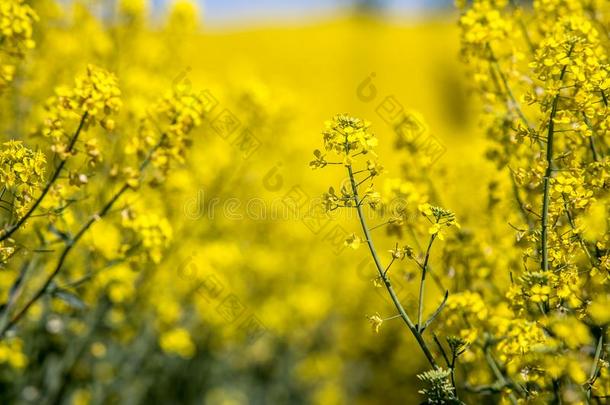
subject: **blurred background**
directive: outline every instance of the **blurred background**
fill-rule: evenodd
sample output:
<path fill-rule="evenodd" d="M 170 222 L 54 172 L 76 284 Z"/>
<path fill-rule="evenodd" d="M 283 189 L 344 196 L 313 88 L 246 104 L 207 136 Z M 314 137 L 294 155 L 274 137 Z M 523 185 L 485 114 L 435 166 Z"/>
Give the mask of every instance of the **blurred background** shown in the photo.
<path fill-rule="evenodd" d="M 280 23 L 280 20 L 297 20 L 307 18 L 326 18 L 355 11 L 381 14 L 387 18 L 393 17 L 416 18 L 423 13 L 437 12 L 443 9 L 447 10 L 453 6 L 452 2 L 448 0 L 346 0 L 335 1 L 315 0 L 310 1 L 300 0 L 285 2 L 273 0 L 250 2 L 244 0 L 224 2 L 222 1 L 209 0 L 201 2 L 201 6 L 204 11 L 204 20 L 206 24 L 231 24 L 264 22 L 271 23 Z M 167 3 L 158 2 L 159 7 L 166 7 Z"/>
<path fill-rule="evenodd" d="M 343 180 L 342 170 L 310 171 L 313 150 L 321 147 L 324 122 L 340 112 L 370 120 L 380 143 L 378 155 L 388 172 L 375 184 L 380 189 L 404 180 L 409 167 L 416 167 L 413 155 L 396 148 L 395 113 L 416 111 L 426 132 L 416 157 L 427 159 L 426 169 L 417 171 L 419 181 L 435 184 L 435 203 L 450 207 L 462 223 L 488 201 L 485 188 L 492 174 L 484 160 L 484 136 L 477 131 L 467 76 L 460 63 L 457 12 L 445 0 L 347 1 L 297 0 L 211 0 L 198 2 L 153 0 L 69 1 L 36 0 L 31 3 L 41 18 L 35 31 L 37 45 L 23 70 L 19 90 L 5 109 L 4 131 L 12 135 L 39 119 L 43 102 L 58 84 L 67 83 L 90 62 L 117 72 L 125 104 L 123 122 L 137 122 L 151 100 L 178 86 L 198 93 L 209 103 L 206 119 L 184 164 L 173 171 L 164 190 L 150 188 L 127 201 L 131 206 L 149 209 L 168 219 L 174 235 L 162 261 L 127 279 L 121 299 L 109 295 L 109 307 L 83 284 L 73 289 L 88 305 L 87 310 L 66 304 L 28 323 L 32 338 L 24 349 L 31 360 L 18 377 L 9 372 L 3 386 L 10 403 L 225 404 L 410 404 L 419 402 L 416 375 L 426 369 L 426 362 L 406 328 L 399 322 L 387 322 L 377 335 L 365 317 L 375 314 L 393 316 L 393 307 L 382 291 L 374 286 L 375 271 L 365 250 L 345 249 L 344 237 L 359 230 L 356 218 L 343 215 L 324 216 L 317 211 L 320 195 Z M 116 250 L 117 231 L 101 224 L 63 278 L 92 265 L 84 259 L 95 252 Z M 396 267 L 396 286 L 407 310 L 415 311 L 416 267 Z M 433 285 L 427 296 L 427 309 L 439 304 L 445 292 Z M 396 237 L 379 232 L 379 251 L 392 249 Z M 60 330 L 47 326 L 50 317 L 63 323 Z M 116 131 L 119 139 L 133 127 L 126 124 Z M 450 278 L 452 269 L 438 269 Z"/>

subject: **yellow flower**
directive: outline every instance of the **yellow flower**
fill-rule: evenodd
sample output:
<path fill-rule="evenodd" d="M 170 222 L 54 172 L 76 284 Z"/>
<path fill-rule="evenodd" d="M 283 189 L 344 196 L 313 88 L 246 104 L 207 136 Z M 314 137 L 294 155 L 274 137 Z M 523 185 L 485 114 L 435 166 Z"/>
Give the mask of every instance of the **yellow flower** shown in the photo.
<path fill-rule="evenodd" d="M 591 336 L 588 327 L 574 317 L 569 317 L 565 318 L 559 318 L 553 323 L 551 328 L 555 335 L 571 349 L 576 349 L 587 344 L 591 341 Z"/>
<path fill-rule="evenodd" d="M 196 348 L 188 331 L 183 328 L 176 328 L 161 334 L 159 341 L 160 345 L 164 352 L 177 355 L 184 358 L 191 358 L 195 353 Z"/>
<path fill-rule="evenodd" d="M 550 293 L 551 293 L 551 289 L 549 286 L 545 285 L 533 285 L 530 291 L 530 297 L 531 301 L 538 303 L 538 302 L 542 302 L 547 301 Z"/>
<path fill-rule="evenodd" d="M 428 229 L 428 233 L 431 235 L 435 235 L 439 240 L 444 240 L 444 230 L 450 226 L 454 226 L 459 229 L 460 227 L 459 223 L 456 221 L 455 214 L 447 210 L 440 207 L 433 206 L 427 203 L 423 203 L 418 206 L 418 209 L 422 215 L 428 219 L 432 224 Z"/>
<path fill-rule="evenodd" d="M 389 251 L 394 259 L 399 260 L 401 260 L 405 258 L 405 257 L 412 258 L 414 253 L 413 249 L 409 246 L 400 247 L 396 246 L 394 249 L 390 250 Z"/>
<path fill-rule="evenodd" d="M 105 356 L 107 351 L 106 347 L 103 343 L 99 342 L 94 342 L 91 346 L 90 350 L 91 354 L 97 358 L 101 358 Z"/>
<path fill-rule="evenodd" d="M 362 239 L 353 233 L 349 236 L 348 236 L 344 242 L 344 245 L 350 247 L 355 250 L 359 248 L 361 244 L 362 240 Z"/>
<path fill-rule="evenodd" d="M 0 151 L 0 185 L 7 191 L 11 192 L 14 199 L 13 208 L 17 216 L 21 216 L 27 209 L 29 205 L 37 197 L 37 193 L 42 187 L 44 180 L 44 175 L 46 162 L 46 158 L 42 152 L 32 150 L 28 148 L 20 141 L 9 141 L 2 144 Z"/>
<path fill-rule="evenodd" d="M 14 63 L 23 57 L 25 51 L 34 47 L 35 43 L 32 39 L 33 31 L 33 24 L 38 20 L 38 16 L 33 9 L 22 0 L 3 0 L 0 6 L 0 51 L 3 55 L 0 61 L 0 93 L 4 90 L 14 78 L 15 68 Z"/>
<path fill-rule="evenodd" d="M 138 214 L 131 211 L 123 215 L 123 225 L 127 230 L 131 230 L 134 235 L 134 240 L 123 247 L 126 252 L 134 247 L 138 247 L 146 259 L 153 263 L 157 264 L 160 262 L 164 252 L 171 242 L 173 233 L 171 225 L 168 220 L 155 213 L 149 213 L 147 212 Z"/>
<path fill-rule="evenodd" d="M 76 85 L 74 89 L 63 97 L 68 98 L 63 101 L 69 103 L 69 107 L 80 114 L 85 112 L 92 118 L 100 120 L 107 118 L 107 116 L 118 111 L 122 104 L 120 98 L 121 93 L 118 87 L 118 82 L 116 77 L 112 74 L 104 70 L 93 65 L 88 65 L 86 73 L 76 78 Z M 106 121 L 106 125 L 109 125 L 109 121 Z"/>
<path fill-rule="evenodd" d="M 0 364 L 7 364 L 11 367 L 17 369 L 21 369 L 25 368 L 28 362 L 27 358 L 23 352 L 23 342 L 20 338 L 14 337 L 3 340 L 0 344 Z"/>
<path fill-rule="evenodd" d="M 326 123 L 326 129 L 323 133 L 324 142 L 326 150 L 330 151 L 334 151 L 345 159 L 350 159 L 350 156 L 360 152 L 365 154 L 371 152 L 378 145 L 378 139 L 369 131 L 370 123 L 345 114 L 339 114 Z M 348 160 L 346 164 L 351 165 L 351 161 Z"/>
<path fill-rule="evenodd" d="M 432 206 L 428 203 L 423 203 L 418 205 L 418 209 L 423 215 L 427 216 L 431 216 L 433 215 L 432 210 Z"/>
<path fill-rule="evenodd" d="M 126 154 L 137 154 L 141 156 L 147 156 L 154 147 L 154 152 L 150 158 L 154 166 L 159 169 L 163 174 L 167 174 L 173 163 L 183 163 L 187 148 L 192 144 L 191 134 L 193 130 L 201 125 L 205 108 L 201 96 L 187 89 L 176 88 L 172 91 L 167 93 L 151 106 L 145 118 L 142 119 L 136 135 L 129 140 L 125 148 Z"/>
<path fill-rule="evenodd" d="M 91 402 L 91 393 L 90 391 L 86 389 L 81 388 L 76 390 L 75 390 L 73 394 L 72 393 L 71 403 L 74 405 L 89 405 Z"/>
<path fill-rule="evenodd" d="M 384 321 L 377 312 L 375 315 L 369 316 L 367 317 L 375 333 L 379 333 L 380 328 Z"/>
<path fill-rule="evenodd" d="M 600 295 L 588 306 L 587 311 L 591 317 L 597 324 L 602 325 L 610 323 L 610 312 L 608 309 L 610 306 L 610 298 L 606 295 Z"/>

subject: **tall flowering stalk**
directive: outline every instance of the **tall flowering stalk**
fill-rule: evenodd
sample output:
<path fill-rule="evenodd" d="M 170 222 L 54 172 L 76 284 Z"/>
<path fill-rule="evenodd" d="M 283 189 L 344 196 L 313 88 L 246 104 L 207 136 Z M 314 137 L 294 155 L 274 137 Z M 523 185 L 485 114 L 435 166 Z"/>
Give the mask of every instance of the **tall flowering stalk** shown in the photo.
<path fill-rule="evenodd" d="M 47 106 L 48 114 L 41 131 L 44 136 L 50 138 L 52 142 L 52 150 L 60 163 L 52 171 L 52 175 L 38 196 L 25 213 L 18 212 L 20 215 L 16 222 L 5 227 L 0 235 L 0 243 L 13 235 L 32 215 L 43 201 L 62 173 L 69 157 L 76 154 L 75 150 L 81 133 L 98 122 L 107 130 L 111 130 L 115 127 L 111 116 L 119 110 L 121 104 L 119 91 L 116 77 L 97 67 L 90 65 L 85 75 L 77 78 L 75 88 L 71 90 L 59 88 L 56 96 L 50 99 Z M 73 134 L 68 135 L 66 125 L 72 117 L 78 117 L 78 124 Z"/>
<path fill-rule="evenodd" d="M 5 191 L 15 188 L 13 208 L 19 219 L 6 228 L 0 237 L 0 241 L 5 241 L 25 224 L 53 189 L 60 190 L 59 180 L 69 158 L 79 154 L 77 145 L 84 144 L 85 158 L 94 168 L 102 159 L 95 140 L 82 141 L 78 136 L 98 124 L 109 132 L 116 127 L 111 115 L 117 112 L 121 104 L 117 81 L 114 75 L 94 66 L 89 66 L 85 75 L 77 77 L 74 89 L 58 88 L 56 96 L 50 99 L 47 105 L 48 116 L 39 132 L 51 140 L 53 153 L 60 162 L 36 199 L 26 208 L 28 202 L 33 200 L 34 190 L 41 186 L 45 160 L 43 154 L 25 149 L 20 142 L 7 143 L 1 154 L 4 158 L 2 179 Z M 126 149 L 128 155 L 136 153 L 141 160 L 136 168 L 126 166 L 121 169 L 122 184 L 76 231 L 73 236 L 64 233 L 65 244 L 52 271 L 14 315 L 9 313 L 17 304 L 13 296 L 2 310 L 1 337 L 23 319 L 33 305 L 46 294 L 64 266 L 69 255 L 94 224 L 104 219 L 127 192 L 139 188 L 149 166 L 153 166 L 166 174 L 175 161 L 181 162 L 190 143 L 189 135 L 201 122 L 203 111 L 202 101 L 195 95 L 174 90 L 163 97 L 151 107 L 147 116 L 142 120 L 137 134 L 132 137 Z M 141 220 L 129 220 L 129 228 L 136 231 L 143 229 L 147 236 L 142 241 L 143 246 L 151 251 L 153 260 L 158 262 L 160 253 L 156 251 L 158 238 L 150 239 L 155 229 L 141 227 Z M 81 186 L 89 181 L 86 175 L 70 174 L 69 180 L 72 185 Z M 70 136 L 66 127 L 77 117 L 77 130 Z M 17 291 L 23 281 L 19 276 L 13 289 Z M 10 254 L 3 254 L 4 259 L 8 260 Z"/>
<path fill-rule="evenodd" d="M 346 245 L 356 248 L 364 241 L 367 245 L 378 274 L 375 282 L 384 285 L 398 314 L 385 319 L 377 314 L 369 318 L 376 332 L 384 321 L 401 318 L 415 339 L 423 354 L 434 371 L 422 376 L 422 380 L 431 382 L 436 388 L 433 394 L 425 390 L 422 392 L 435 400 L 442 400 L 446 403 L 462 403 L 456 398 L 455 386 L 448 382 L 449 375 L 453 375 L 452 371 L 443 372 L 422 334 L 432 321 L 439 315 L 447 299 L 447 295 L 437 310 L 425 321 L 423 317 L 424 307 L 424 293 L 432 245 L 437 238 L 442 239 L 447 227 L 458 226 L 453 213 L 426 203 L 419 206 L 419 211 L 429 222 L 429 241 L 421 261 L 416 258 L 410 246 L 396 247 L 390 251 L 390 264 L 384 265 L 376 248 L 370 228 L 367 223 L 364 207 L 368 205 L 373 210 L 381 205 L 381 196 L 372 187 L 374 179 L 383 172 L 383 167 L 378 163 L 374 148 L 378 145 L 378 140 L 371 131 L 369 123 L 347 115 L 337 115 L 327 123 L 323 136 L 325 150 L 337 156 L 340 161 L 328 161 L 325 154 L 318 150 L 313 151 L 315 159 L 309 164 L 313 168 L 323 168 L 329 165 L 344 165 L 349 181 L 349 187 L 343 186 L 339 197 L 332 186 L 322 197 L 328 211 L 341 208 L 356 209 L 364 239 L 354 233 L 345 241 Z M 393 264 L 406 258 L 413 260 L 421 270 L 421 278 L 416 323 L 409 316 L 392 285 L 390 271 Z M 448 366 L 453 370 L 455 366 L 455 356 L 452 363 L 445 357 Z M 395 224 L 397 219 L 386 221 L 384 225 Z M 370 183 L 366 189 L 360 189 L 366 181 Z M 368 159 L 363 164 L 362 159 Z"/>
<path fill-rule="evenodd" d="M 474 83 L 485 105 L 481 120 L 491 140 L 487 155 L 499 170 L 488 187 L 490 191 L 488 220 L 496 224 L 473 235 L 469 228 L 447 237 L 442 267 L 463 270 L 449 275 L 460 288 L 450 295 L 435 314 L 440 320 L 438 330 L 460 340 L 448 345 L 460 353 L 464 382 L 455 382 L 455 365 L 436 336 L 435 341 L 451 372 L 447 374 L 437 368 L 438 362 L 422 338 L 426 280 L 431 248 L 447 225 L 457 225 L 452 213 L 429 205 L 422 190 L 430 187 L 402 179 L 388 183 L 390 194 L 402 196 L 431 222 L 430 237 L 418 263 L 421 273 L 416 322 L 411 320 L 388 287 L 399 316 L 405 321 L 435 371 L 420 377 L 433 387 L 422 391 L 433 404 L 438 390 L 443 391 L 450 375 L 453 393 L 498 397 L 513 404 L 532 401 L 544 403 L 593 403 L 609 396 L 610 374 L 606 357 L 610 269 L 609 251 L 610 159 L 608 96 L 610 81 L 608 25 L 610 21 L 610 6 L 607 2 L 536 0 L 531 11 L 521 10 L 517 3 L 504 0 L 478 0 L 458 3 L 462 11 L 460 20 L 463 58 L 473 73 Z M 346 243 L 354 248 L 367 241 L 382 283 L 387 285 L 391 263 L 404 256 L 415 257 L 411 248 L 395 248 L 387 268 L 380 261 L 362 212 L 363 205 L 380 206 L 384 199 L 370 187 L 360 194 L 358 174 L 377 177 L 367 169 L 379 165 L 371 158 L 364 169 L 353 168 L 358 156 L 371 156 L 376 142 L 365 123 L 340 115 L 330 122 L 324 134 L 326 150 L 339 154 L 340 162 L 328 162 L 324 153 L 316 150 L 312 168 L 344 164 L 351 184 L 338 192 L 332 188 L 323 196 L 327 209 L 354 208 L 358 211 L 364 238 L 352 234 Z M 395 224 L 408 222 L 408 208 L 387 226 L 393 233 L 400 227 Z M 377 314 L 369 319 L 376 330 L 388 319 Z M 501 225 L 512 227 L 507 233 Z"/>
<path fill-rule="evenodd" d="M 474 386 L 482 380 L 472 372 L 467 386 L 471 390 L 492 396 L 495 389 L 513 403 L 530 400 L 559 403 L 585 403 L 607 396 L 607 367 L 605 350 L 600 349 L 607 340 L 607 319 L 600 307 L 607 299 L 608 268 L 607 264 L 609 151 L 607 95 L 610 77 L 607 30 L 610 10 L 607 2 L 583 1 L 536 0 L 531 11 L 519 9 L 517 3 L 504 0 L 477 0 L 461 3 L 462 56 L 471 70 L 485 107 L 482 121 L 492 142 L 487 156 L 507 175 L 507 181 L 496 180 L 494 187 L 516 202 L 506 215 L 517 233 L 513 246 L 503 252 L 508 268 L 509 282 L 481 279 L 482 287 L 460 303 L 450 301 L 449 305 L 462 312 L 479 302 L 485 302 L 489 318 L 458 327 L 459 334 L 472 333 L 472 347 L 482 349 L 473 353 L 470 363 L 487 362 L 498 384 Z M 499 297 L 484 293 L 487 287 L 505 292 Z M 449 317 L 451 329 L 459 324 Z"/>

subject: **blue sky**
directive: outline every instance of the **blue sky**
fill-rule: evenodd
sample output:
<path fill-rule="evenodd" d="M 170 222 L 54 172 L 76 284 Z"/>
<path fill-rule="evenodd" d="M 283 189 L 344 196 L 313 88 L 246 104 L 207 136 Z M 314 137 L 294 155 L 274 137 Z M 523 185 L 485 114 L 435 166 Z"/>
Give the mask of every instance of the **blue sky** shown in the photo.
<path fill-rule="evenodd" d="M 236 20 L 267 20 L 277 18 L 296 18 L 309 15 L 319 15 L 350 6 L 355 1 L 345 0 L 197 0 L 202 4 L 204 19 L 211 23 Z M 436 7 L 440 4 L 447 4 L 449 0 L 385 0 L 388 11 L 393 12 L 415 13 L 427 9 Z"/>

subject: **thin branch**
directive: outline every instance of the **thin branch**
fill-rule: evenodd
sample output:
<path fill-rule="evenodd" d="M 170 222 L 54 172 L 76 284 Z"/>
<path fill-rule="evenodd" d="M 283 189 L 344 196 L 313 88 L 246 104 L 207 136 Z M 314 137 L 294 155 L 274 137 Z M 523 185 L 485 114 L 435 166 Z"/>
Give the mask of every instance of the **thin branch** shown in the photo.
<path fill-rule="evenodd" d="M 488 346 L 484 349 L 485 351 L 485 357 L 494 375 L 499 382 L 501 386 L 505 387 L 506 386 L 511 386 L 500 369 L 498 365 L 492 355 L 490 350 Z M 510 392 L 509 394 L 509 398 L 514 405 L 517 405 L 518 401 L 514 393 Z"/>
<path fill-rule="evenodd" d="M 428 272 L 437 286 L 441 291 L 445 291 L 446 289 L 443 284 L 440 278 L 433 269 L 431 265 L 428 265 Z M 414 227 L 408 227 L 408 230 L 413 240 L 416 245 L 417 249 L 421 251 L 422 249 L 421 245 L 413 228 Z M 421 268 L 421 264 L 416 260 L 413 261 Z"/>
<path fill-rule="evenodd" d="M 428 265 L 431 249 L 432 246 L 436 237 L 436 234 L 432 234 L 429 241 L 426 252 L 425 257 L 423 264 L 421 268 L 422 272 L 421 275 L 419 292 L 418 309 L 417 327 L 420 334 L 423 330 L 422 319 L 423 315 L 424 303 L 424 296 L 425 282 Z"/>
<path fill-rule="evenodd" d="M 597 266 L 597 264 L 590 252 L 585 242 L 580 233 L 576 233 L 576 237 L 582 249 L 588 258 L 592 266 Z M 571 227 L 572 231 L 576 232 L 577 230 L 574 220 L 573 216 L 569 210 L 568 201 L 565 195 L 563 195 L 564 202 L 564 206 L 570 227 Z"/>
<path fill-rule="evenodd" d="M 554 170 L 553 156 L 554 136 L 554 119 L 557 113 L 559 97 L 556 94 L 552 103 L 552 107 L 549 119 L 548 128 L 547 139 L 546 158 L 547 166 L 544 177 L 543 190 L 543 201 L 541 219 L 542 219 L 541 228 L 541 252 L 542 258 L 541 265 L 542 271 L 548 271 L 549 267 L 548 258 L 548 226 L 550 198 L 550 180 Z M 564 65 L 560 73 L 559 82 L 563 81 L 568 65 Z M 569 58 L 573 49 L 573 44 L 568 53 Z"/>
<path fill-rule="evenodd" d="M 603 329 L 600 332 L 600 336 L 597 345 L 593 364 L 592 365 L 590 376 L 587 382 L 587 387 L 586 394 L 587 400 L 590 400 L 591 398 L 593 387 L 595 382 L 599 376 L 601 369 L 600 364 L 600 360 L 602 352 L 603 344 L 603 339 L 605 332 Z"/>
<path fill-rule="evenodd" d="M 391 261 L 386 268 L 383 273 L 384 276 L 387 275 L 388 272 L 392 265 L 395 261 L 396 260 L 393 256 Z"/>
<path fill-rule="evenodd" d="M 50 180 L 48 181 L 39 197 L 32 205 L 26 213 L 13 225 L 6 230 L 4 232 L 0 237 L 0 242 L 8 238 L 22 226 L 25 222 L 34 212 L 46 196 L 49 191 L 58 178 L 68 159 L 67 158 L 61 160 L 61 161 L 55 170 Z M 69 144 L 65 152 L 68 154 L 72 151 L 83 128 L 88 115 L 85 111 L 80 121 L 78 127 Z"/>
<path fill-rule="evenodd" d="M 106 203 L 100 211 L 90 217 L 74 236 L 67 243 L 53 271 L 47 278 L 42 286 L 25 305 L 0 331 L 0 339 L 5 336 L 6 332 L 20 321 L 27 313 L 33 304 L 39 300 L 45 293 L 55 278 L 60 272 L 69 254 L 93 224 L 106 216 L 110 211 L 113 206 L 130 187 L 126 182 Z M 149 152 L 146 158 L 140 165 L 140 175 L 145 168 L 150 164 L 152 156 L 164 141 L 166 135 L 163 135 L 160 140 Z"/>
<path fill-rule="evenodd" d="M 371 231 L 377 229 L 381 227 L 389 224 L 390 222 L 391 221 L 387 221 L 377 225 L 370 228 Z"/>
<path fill-rule="evenodd" d="M 506 77 L 503 72 L 495 55 L 490 45 L 488 43 L 487 47 L 490 54 L 490 60 L 504 86 L 507 95 L 518 115 L 523 122 L 527 128 L 532 128 L 527 118 L 520 107 L 520 105 L 517 101 Z"/>
<path fill-rule="evenodd" d="M 384 269 L 379 258 L 371 237 L 360 202 L 358 191 L 351 164 L 347 168 L 352 188 L 357 204 L 357 209 L 362 229 L 365 235 L 369 249 L 378 272 L 393 302 L 401 317 L 415 338 L 428 361 L 433 368 L 438 368 L 437 364 L 431 352 L 422 336 L 417 329 L 415 325 L 406 312 L 399 300 L 396 293 L 393 288 L 389 278 L 384 273 Z"/>
<path fill-rule="evenodd" d="M 446 363 L 447 367 L 451 367 L 451 362 L 448 357 L 440 341 L 436 335 L 437 334 L 433 334 L 433 338 L 438 347 L 440 352 L 444 359 Z"/>

